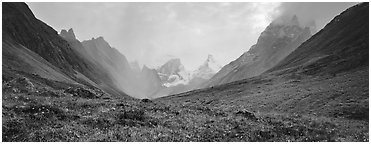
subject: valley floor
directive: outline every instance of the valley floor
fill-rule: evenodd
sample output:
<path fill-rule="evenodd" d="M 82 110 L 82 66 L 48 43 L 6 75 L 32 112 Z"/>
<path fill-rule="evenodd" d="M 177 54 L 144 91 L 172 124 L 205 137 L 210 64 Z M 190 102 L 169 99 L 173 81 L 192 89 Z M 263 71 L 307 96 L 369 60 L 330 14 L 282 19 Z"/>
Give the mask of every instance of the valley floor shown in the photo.
<path fill-rule="evenodd" d="M 294 74 L 276 76 L 270 75 L 253 78 L 224 85 L 151 100 L 140 100 L 123 97 L 112 97 L 98 92 L 89 88 L 55 82 L 42 83 L 40 78 L 19 74 L 15 76 L 10 73 L 3 72 L 2 120 L 2 141 L 369 141 L 369 118 L 368 68 L 358 70 L 335 75 L 313 76 Z"/>

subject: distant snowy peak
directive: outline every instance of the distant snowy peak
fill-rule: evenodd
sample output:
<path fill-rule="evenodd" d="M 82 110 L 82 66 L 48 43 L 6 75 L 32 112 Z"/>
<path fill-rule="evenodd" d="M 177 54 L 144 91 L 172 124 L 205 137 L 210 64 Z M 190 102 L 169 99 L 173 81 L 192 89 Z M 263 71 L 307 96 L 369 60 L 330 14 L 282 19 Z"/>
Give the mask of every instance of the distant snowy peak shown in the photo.
<path fill-rule="evenodd" d="M 179 58 L 174 58 L 176 59 L 172 59 L 167 62 L 159 68 L 157 70 L 159 76 L 164 86 L 168 87 L 175 86 L 181 84 L 187 84 L 189 81 L 190 74 L 186 71 Z"/>
<path fill-rule="evenodd" d="M 214 58 L 213 56 L 209 54 L 208 57 L 204 63 L 196 70 L 192 73 L 192 79 L 195 78 L 209 79 L 221 69 L 222 67 Z"/>
<path fill-rule="evenodd" d="M 181 84 L 184 85 L 188 85 L 191 80 L 196 79 L 200 79 L 200 78 L 205 80 L 209 79 L 221 69 L 222 67 L 214 58 L 210 53 L 204 63 L 195 70 L 191 72 L 192 71 L 187 71 L 181 63 L 180 59 L 178 58 L 172 59 L 167 62 L 159 68 L 157 69 L 158 75 L 159 75 L 162 82 L 163 82 L 163 86 L 168 87 L 176 86 Z"/>
<path fill-rule="evenodd" d="M 201 67 L 200 65 L 200 68 L 204 67 L 208 67 L 209 68 L 216 73 L 217 72 L 223 67 L 215 60 L 213 56 L 209 54 L 207 59 Z"/>
<path fill-rule="evenodd" d="M 184 70 L 184 66 L 181 63 L 179 58 L 174 58 L 176 59 L 172 59 L 167 62 L 158 69 L 158 72 L 164 74 L 170 75 L 171 74 L 175 74 L 182 70 Z"/>

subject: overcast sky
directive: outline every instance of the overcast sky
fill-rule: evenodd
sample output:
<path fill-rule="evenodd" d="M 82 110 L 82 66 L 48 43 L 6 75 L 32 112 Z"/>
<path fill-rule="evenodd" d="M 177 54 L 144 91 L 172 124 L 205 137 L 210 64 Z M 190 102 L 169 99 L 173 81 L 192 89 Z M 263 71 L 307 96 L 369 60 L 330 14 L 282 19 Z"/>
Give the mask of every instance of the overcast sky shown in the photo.
<path fill-rule="evenodd" d="M 221 65 L 225 65 L 239 57 L 241 54 L 249 49 L 251 45 L 255 44 L 260 34 L 265 28 L 274 18 L 284 14 L 296 14 L 303 23 L 312 19 L 316 21 L 317 28 L 321 29 L 334 17 L 356 3 L 43 3 L 27 2 L 36 17 L 43 21 L 57 30 L 73 28 L 76 36 L 81 41 L 90 39 L 93 37 L 103 36 L 106 41 L 125 55 L 131 61 L 137 60 L 141 64 L 154 68 L 164 63 L 171 58 L 180 58 L 187 70 L 194 70 L 206 60 L 208 54 L 212 54 Z"/>

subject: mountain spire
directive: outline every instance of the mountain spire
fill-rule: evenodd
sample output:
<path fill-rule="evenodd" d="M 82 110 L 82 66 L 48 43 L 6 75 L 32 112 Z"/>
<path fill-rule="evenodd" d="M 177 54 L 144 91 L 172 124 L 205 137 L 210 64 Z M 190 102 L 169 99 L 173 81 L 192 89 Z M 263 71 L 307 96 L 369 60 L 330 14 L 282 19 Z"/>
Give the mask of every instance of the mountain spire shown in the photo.
<path fill-rule="evenodd" d="M 60 35 L 61 36 L 66 39 L 71 40 L 75 40 L 76 38 L 74 32 L 72 28 L 71 28 L 67 31 L 64 29 L 61 30 Z"/>
<path fill-rule="evenodd" d="M 74 32 L 72 28 L 71 27 L 68 31 L 68 34 L 75 39 L 76 39 Z"/>
<path fill-rule="evenodd" d="M 299 26 L 300 25 L 299 22 L 298 17 L 296 15 L 292 15 L 294 16 L 292 17 L 290 25 L 294 25 Z"/>

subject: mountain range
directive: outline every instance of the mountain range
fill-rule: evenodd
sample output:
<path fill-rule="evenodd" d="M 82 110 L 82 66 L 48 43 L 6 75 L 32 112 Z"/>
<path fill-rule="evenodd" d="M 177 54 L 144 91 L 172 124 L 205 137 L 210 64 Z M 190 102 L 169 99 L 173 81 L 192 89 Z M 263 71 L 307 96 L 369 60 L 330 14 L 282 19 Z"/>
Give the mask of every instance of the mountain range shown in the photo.
<path fill-rule="evenodd" d="M 172 59 L 167 62 L 163 65 L 157 69 L 158 75 L 160 76 L 162 84 L 165 88 L 161 89 L 154 95 L 152 97 L 156 98 L 168 95 L 175 94 L 192 90 L 200 88 L 202 84 L 209 80 L 212 76 L 216 74 L 221 68 L 220 64 L 214 59 L 212 55 L 209 54 L 205 62 L 200 65 L 196 70 L 192 71 L 187 71 L 181 63 L 180 59 Z"/>
<path fill-rule="evenodd" d="M 300 26 L 298 19 L 295 14 L 291 19 L 284 17 L 289 20 L 283 21 L 283 17 L 278 18 L 274 21 L 263 31 L 258 39 L 256 44 L 252 46 L 248 51 L 244 53 L 237 59 L 233 61 L 225 66 L 207 82 L 204 86 L 208 87 L 227 83 L 252 77 L 257 76 L 276 65 L 280 61 L 297 48 L 300 44 L 308 39 L 311 35 L 310 27 L 304 27 Z"/>
<path fill-rule="evenodd" d="M 256 44 L 238 58 L 230 63 L 222 67 L 216 62 L 212 55 L 208 55 L 206 61 L 197 69 L 193 71 L 186 70 L 182 64 L 180 59 L 176 58 L 170 60 L 156 69 L 150 69 L 145 66 L 140 70 L 138 63 L 129 63 L 125 56 L 116 49 L 111 47 L 102 37 L 94 38 L 87 40 L 81 42 L 77 40 L 72 28 L 68 30 L 62 30 L 59 35 L 67 42 L 55 42 L 50 44 L 57 48 L 55 53 L 52 49 L 45 49 L 50 43 L 41 44 L 41 46 L 36 46 L 38 38 L 43 38 L 43 34 L 41 37 L 35 36 L 35 40 L 31 42 L 22 39 L 30 36 L 22 36 L 25 35 L 33 35 L 37 32 L 33 32 L 30 29 L 18 36 L 12 38 L 16 40 L 38 54 L 52 64 L 57 66 L 62 73 L 76 81 L 86 83 L 97 86 L 97 84 L 108 89 L 113 88 L 119 91 L 138 98 L 151 98 L 184 92 L 195 89 L 220 85 L 260 75 L 275 66 L 311 36 L 315 28 L 313 25 L 305 26 L 300 24 L 297 15 L 291 16 L 283 16 L 276 19 L 263 31 L 258 39 Z M 46 29 L 50 28 L 33 16 L 32 12 L 23 12 L 33 19 L 29 19 L 30 23 L 41 23 Z M 14 25 L 7 25 L 6 23 L 4 32 L 14 30 Z M 63 45 L 68 45 L 69 49 L 60 49 Z M 49 32 L 44 35 L 49 35 L 56 32 Z M 34 26 L 36 31 L 41 28 Z M 16 18 L 14 24 L 19 22 Z M 47 53 L 53 54 L 48 56 Z M 76 75 L 75 72 L 81 73 Z"/>
<path fill-rule="evenodd" d="M 84 58 L 90 62 L 98 66 L 106 72 L 113 81 L 115 86 L 122 91 L 133 97 L 140 98 L 152 98 L 160 96 L 158 95 L 165 96 L 170 94 L 174 94 L 198 88 L 201 84 L 211 78 L 221 67 L 214 59 L 212 55 L 208 55 L 207 60 L 196 70 L 191 72 L 187 71 L 181 63 L 180 59 L 171 59 L 163 65 L 157 69 L 151 69 L 144 65 L 142 70 L 137 62 L 133 62 L 129 63 L 125 56 L 116 49 L 111 47 L 104 39 L 103 37 L 94 38 L 80 42 L 76 38 L 72 28 L 68 30 L 61 30 L 60 35 L 62 37 Z M 170 93 L 163 91 L 168 91 L 171 89 Z"/>
<path fill-rule="evenodd" d="M 73 43 L 71 44 L 64 39 L 52 28 L 36 18 L 26 4 L 22 3 L 4 3 L 3 8 L 3 52 L 5 52 L 3 56 L 10 59 L 5 59 L 3 66 L 7 67 L 2 72 L 13 73 L 16 71 L 36 74 L 43 78 L 48 78 L 52 77 L 55 81 L 71 82 L 100 88 L 113 95 L 121 95 L 128 96 L 116 87 L 115 87 L 112 80 L 104 70 L 89 62 L 81 55 L 77 51 L 82 49 L 76 49 L 75 47 L 82 47 L 77 43 Z M 20 52 L 28 56 L 24 57 L 20 57 Z M 12 57 L 21 59 L 23 60 L 13 59 Z"/>
<path fill-rule="evenodd" d="M 192 71 L 186 70 L 178 58 L 172 59 L 156 69 L 149 68 L 144 64 L 141 68 L 137 62 L 129 62 L 123 53 L 114 48 L 102 37 L 93 38 L 82 42 L 77 39 L 73 29 L 63 30 L 59 33 L 45 23 L 37 19 L 25 3 L 4 3 L 3 4 L 2 51 L 2 126 L 2 141 L 369 141 L 369 3 L 360 3 L 349 8 L 335 17 L 322 29 L 315 33 L 315 25 L 303 26 L 295 15 L 279 17 L 270 23 L 258 38 L 256 44 L 235 60 L 224 66 L 219 65 L 212 55 L 208 55 L 206 59 L 197 69 Z"/>

